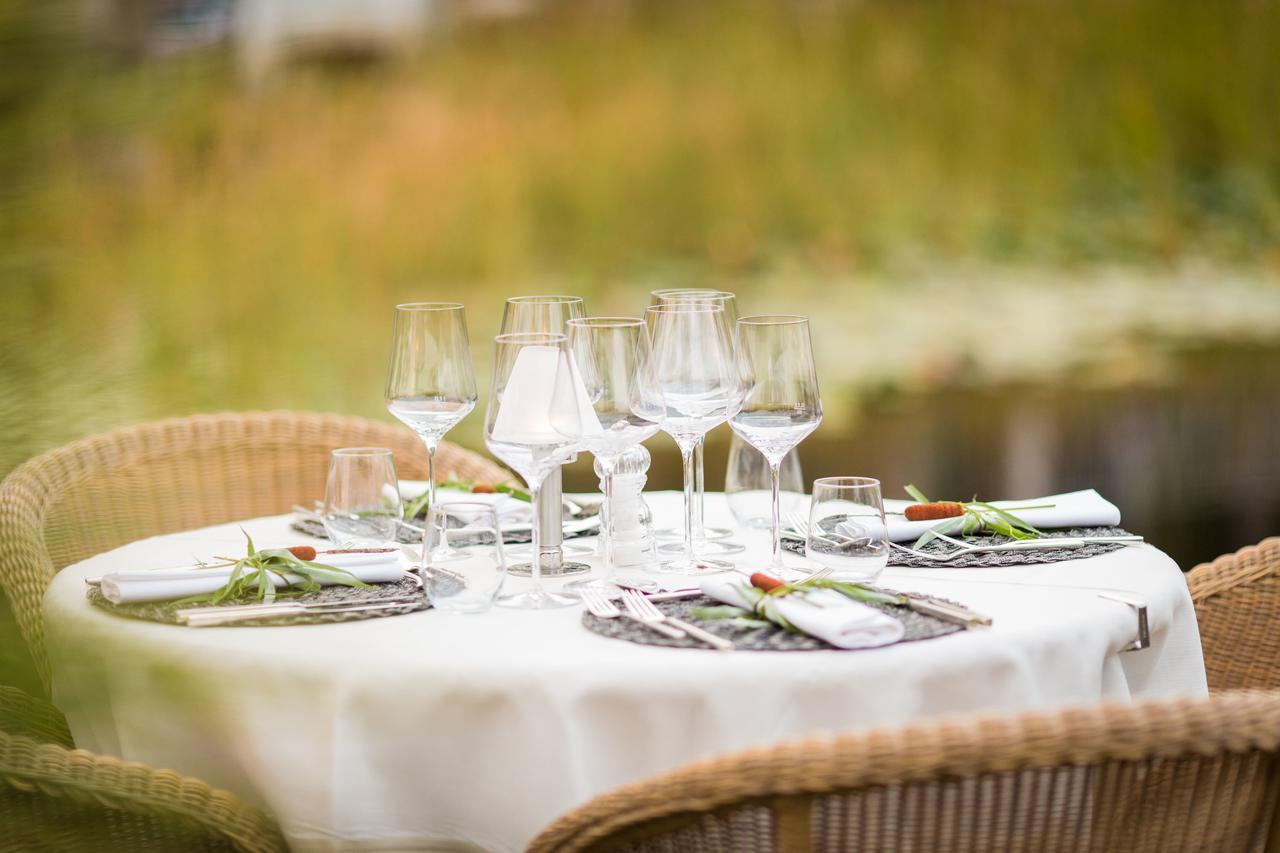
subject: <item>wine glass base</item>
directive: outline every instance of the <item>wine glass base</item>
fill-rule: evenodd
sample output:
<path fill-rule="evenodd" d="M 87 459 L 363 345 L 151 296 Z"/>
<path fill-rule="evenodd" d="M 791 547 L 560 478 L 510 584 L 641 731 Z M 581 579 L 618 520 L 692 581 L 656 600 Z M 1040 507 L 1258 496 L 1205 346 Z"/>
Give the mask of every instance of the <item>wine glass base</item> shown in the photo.
<path fill-rule="evenodd" d="M 562 555 L 580 557 L 591 556 L 596 553 L 596 549 L 586 545 L 564 543 L 560 546 Z M 520 544 L 504 546 L 504 550 L 508 555 L 527 556 L 531 550 L 531 543 Z"/>
<path fill-rule="evenodd" d="M 661 528 L 653 531 L 654 538 L 659 541 L 683 541 L 684 533 L 683 528 Z M 734 535 L 734 531 L 728 528 L 710 527 L 703 527 L 702 538 L 709 540 L 716 540 L 727 539 Z"/>
<path fill-rule="evenodd" d="M 746 550 L 745 546 L 734 542 L 714 541 L 703 541 L 694 544 L 694 551 L 695 557 L 717 557 L 740 553 Z M 658 554 L 669 555 L 684 555 L 684 543 L 666 543 L 658 546 Z"/>
<path fill-rule="evenodd" d="M 581 562 L 566 561 L 561 564 L 559 569 L 552 570 L 544 566 L 540 572 L 541 578 L 558 578 L 586 573 L 592 570 L 590 566 Z M 532 563 L 526 562 L 508 566 L 507 574 L 518 577 L 531 577 Z"/>
<path fill-rule="evenodd" d="M 661 574 L 708 574 L 736 570 L 736 566 L 729 562 L 694 556 L 694 558 L 683 557 L 679 559 L 663 562 L 649 570 Z"/>
<path fill-rule="evenodd" d="M 540 589 L 536 589 L 500 597 L 496 602 L 499 606 L 516 609 L 537 610 L 557 609 L 575 605 L 580 602 L 577 598 Z"/>
<path fill-rule="evenodd" d="M 585 589 L 600 592 L 610 596 L 618 596 L 627 590 L 635 590 L 646 593 L 660 591 L 660 585 L 655 581 L 638 576 L 619 576 L 615 581 L 604 577 L 579 579 L 565 584 L 564 589 L 576 591 Z"/>

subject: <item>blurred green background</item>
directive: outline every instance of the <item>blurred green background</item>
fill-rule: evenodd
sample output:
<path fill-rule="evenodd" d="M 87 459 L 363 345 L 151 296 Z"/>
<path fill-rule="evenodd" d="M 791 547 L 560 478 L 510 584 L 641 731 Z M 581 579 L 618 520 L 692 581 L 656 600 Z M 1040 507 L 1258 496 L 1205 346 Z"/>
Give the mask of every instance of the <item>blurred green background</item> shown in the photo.
<path fill-rule="evenodd" d="M 86 433 L 156 417 L 219 409 L 302 408 L 377 416 L 393 303 L 455 298 L 467 303 L 478 374 L 484 383 L 503 298 L 524 293 L 576 293 L 592 313 L 639 313 L 654 287 L 705 286 L 737 291 L 745 314 L 777 309 L 812 315 L 827 421 L 801 450 L 807 478 L 834 473 L 879 475 L 894 496 L 907 481 L 942 497 L 1015 497 L 1094 485 L 1121 505 L 1127 525 L 1171 552 L 1185 567 L 1280 529 L 1280 3 L 1247 1 L 1176 3 L 1153 0 L 1006 2 L 418 2 L 414 19 L 315 23 L 333 3 L 277 3 L 277 18 L 253 17 L 263 2 L 0 2 L 0 433 L 0 474 L 36 453 Z M 656 437 L 652 486 L 674 488 L 679 474 L 671 442 Z M 717 431 L 708 456 L 711 485 L 720 487 L 726 436 Z M 479 417 L 474 414 L 449 437 L 478 447 Z M 578 466 L 568 486 L 590 488 L 588 468 Z"/>

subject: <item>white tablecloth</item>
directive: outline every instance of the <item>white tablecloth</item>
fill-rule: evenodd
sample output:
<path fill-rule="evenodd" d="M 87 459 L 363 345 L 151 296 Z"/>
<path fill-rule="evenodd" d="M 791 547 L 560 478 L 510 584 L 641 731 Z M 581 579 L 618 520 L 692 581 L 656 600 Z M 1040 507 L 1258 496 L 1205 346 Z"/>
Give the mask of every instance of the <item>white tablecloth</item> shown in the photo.
<path fill-rule="evenodd" d="M 138 541 L 67 568 L 52 583 L 44 602 L 56 702 L 66 710 L 78 746 L 198 776 L 269 808 L 297 849 L 424 849 L 465 841 L 485 849 L 517 850 L 555 816 L 604 790 L 704 757 L 790 737 L 983 710 L 1011 711 L 1114 699 L 1207 693 L 1194 612 L 1179 568 L 1155 547 L 1141 546 L 1085 560 L 1001 569 L 889 569 L 884 585 L 947 595 L 995 618 L 994 628 L 863 652 L 737 653 L 647 647 L 601 637 L 582 628 L 580 609 L 463 616 L 433 612 L 335 625 L 195 629 L 124 619 L 87 604 L 84 579 L 115 570 L 190 564 L 192 557 L 241 552 L 244 540 L 236 524 Z M 1152 646 L 1144 651 L 1120 653 L 1137 633 L 1134 612 L 1095 593 L 1109 587 L 1149 601 Z M 285 516 L 245 522 L 259 548 L 300 543 Z M 658 525 L 677 522 L 678 494 L 649 494 Z M 741 565 L 761 567 L 767 550 L 765 534 L 742 531 L 751 547 Z M 708 495 L 708 523 L 731 522 L 721 495 Z"/>

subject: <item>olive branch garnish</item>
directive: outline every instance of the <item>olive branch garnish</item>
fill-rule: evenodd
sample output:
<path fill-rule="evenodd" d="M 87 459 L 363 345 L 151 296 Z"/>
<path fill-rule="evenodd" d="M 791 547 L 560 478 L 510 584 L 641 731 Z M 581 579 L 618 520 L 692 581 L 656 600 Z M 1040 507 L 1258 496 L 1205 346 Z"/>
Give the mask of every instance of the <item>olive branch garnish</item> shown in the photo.
<path fill-rule="evenodd" d="M 349 571 L 309 560 L 302 559 L 290 549 L 269 549 L 257 550 L 249 534 L 241 528 L 247 542 L 247 555 L 241 558 L 217 557 L 220 562 L 201 563 L 199 568 L 233 568 L 227 583 L 213 592 L 180 599 L 179 604 L 200 602 L 221 603 L 225 601 L 255 598 L 268 604 L 278 597 L 290 597 L 319 590 L 322 582 L 369 589 L 369 584 L 364 583 Z M 288 589 L 277 592 L 273 578 L 281 580 Z M 297 548 L 314 556 L 314 548 Z"/>

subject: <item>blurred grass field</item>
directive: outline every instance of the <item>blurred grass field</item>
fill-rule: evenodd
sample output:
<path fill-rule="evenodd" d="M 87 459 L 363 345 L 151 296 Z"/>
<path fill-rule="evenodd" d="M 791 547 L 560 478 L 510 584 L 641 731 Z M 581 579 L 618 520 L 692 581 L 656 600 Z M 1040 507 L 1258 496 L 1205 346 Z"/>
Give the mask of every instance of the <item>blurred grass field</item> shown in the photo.
<path fill-rule="evenodd" d="M 298 62 L 259 86 L 248 86 L 219 49 L 146 62 L 116 62 L 87 47 L 58 9 L 6 1 L 0 14 L 5 84 L 0 102 L 0 162 L 9 178 L 0 213 L 0 386 L 1 472 L 41 449 L 97 429 L 170 413 L 232 408 L 301 407 L 382 415 L 380 388 L 391 304 L 410 299 L 458 298 L 469 304 L 479 376 L 504 296 L 538 292 L 581 293 L 594 313 L 638 312 L 653 286 L 715 286 L 739 291 L 748 309 L 783 308 L 816 316 L 833 430 L 856 417 L 864 390 L 949 382 L 1003 342 L 972 327 L 1008 315 L 1035 342 L 1040 319 L 1070 314 L 1078 299 L 1110 315 L 1103 342 L 1089 322 L 1057 341 L 1048 366 L 1015 350 L 988 373 L 1001 381 L 1059 381 L 1055 366 L 1126 382 L 1151 379 L 1148 339 L 1279 338 L 1280 220 L 1280 16 L 1274 3 L 1061 2 L 651 3 L 554 4 L 525 19 L 463 27 L 434 39 L 409 63 Z M 467 422 L 458 437 L 475 442 L 476 424 Z"/>

